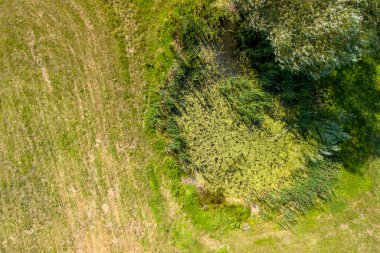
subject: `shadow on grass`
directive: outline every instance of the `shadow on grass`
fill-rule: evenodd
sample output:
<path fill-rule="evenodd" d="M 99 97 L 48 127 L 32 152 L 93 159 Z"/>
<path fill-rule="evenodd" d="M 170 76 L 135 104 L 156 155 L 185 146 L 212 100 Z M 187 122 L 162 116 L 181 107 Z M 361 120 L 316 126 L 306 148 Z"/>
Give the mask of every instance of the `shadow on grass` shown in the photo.
<path fill-rule="evenodd" d="M 286 109 L 286 115 L 284 119 L 293 131 L 297 131 L 305 138 L 311 137 L 316 139 L 320 145 L 322 154 L 342 162 L 345 168 L 356 173 L 360 173 L 365 163 L 371 158 L 380 154 L 380 86 L 377 67 L 380 61 L 380 56 L 367 56 L 354 65 L 344 67 L 335 71 L 329 76 L 319 80 L 314 80 L 306 75 L 294 74 L 281 68 L 275 61 L 274 50 L 264 34 L 256 33 L 247 26 L 243 24 L 236 33 L 240 54 L 243 58 L 248 60 L 252 67 L 258 72 L 258 76 L 265 90 L 278 98 Z"/>

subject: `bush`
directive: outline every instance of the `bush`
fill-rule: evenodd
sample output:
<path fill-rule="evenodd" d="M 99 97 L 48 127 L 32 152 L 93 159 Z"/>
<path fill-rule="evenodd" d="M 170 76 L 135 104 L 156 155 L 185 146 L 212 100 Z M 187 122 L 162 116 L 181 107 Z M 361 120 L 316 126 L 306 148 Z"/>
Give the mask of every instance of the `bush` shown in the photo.
<path fill-rule="evenodd" d="M 222 83 L 220 88 L 221 92 L 225 97 L 228 101 L 230 105 L 241 117 L 244 122 L 248 125 L 259 125 L 263 121 L 264 117 L 270 110 L 272 106 L 269 94 L 258 88 L 258 84 L 253 81 L 255 79 L 246 79 L 242 77 L 233 77 L 229 78 Z"/>
<path fill-rule="evenodd" d="M 307 210 L 315 206 L 318 201 L 330 199 L 333 195 L 333 188 L 337 179 L 338 169 L 335 163 L 333 163 L 326 160 L 324 161 L 320 161 L 316 163 L 311 162 L 307 170 L 307 178 L 301 177 L 296 177 L 293 185 L 278 193 L 272 193 L 261 200 L 268 206 L 272 212 L 274 211 L 280 213 L 282 218 L 281 224 L 286 226 L 293 222 L 299 214 L 305 214 Z"/>

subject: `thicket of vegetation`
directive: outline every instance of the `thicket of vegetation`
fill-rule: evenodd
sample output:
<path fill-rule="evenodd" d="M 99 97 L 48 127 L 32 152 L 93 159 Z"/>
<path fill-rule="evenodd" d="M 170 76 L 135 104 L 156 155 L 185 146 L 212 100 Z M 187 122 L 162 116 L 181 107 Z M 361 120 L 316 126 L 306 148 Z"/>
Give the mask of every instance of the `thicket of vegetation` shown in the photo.
<path fill-rule="evenodd" d="M 175 155 L 184 171 L 197 182 L 201 195 L 214 199 L 218 203 L 242 203 L 247 206 L 258 205 L 264 210 L 264 214 L 280 213 L 284 221 L 294 220 L 298 213 L 304 213 L 321 199 L 326 200 L 332 196 L 332 189 L 342 162 L 347 168 L 358 168 L 358 164 L 378 152 L 379 125 L 377 117 L 379 103 L 375 53 L 378 49 L 375 42 L 376 15 L 369 15 L 364 5 L 351 5 L 348 1 L 334 4 L 328 1 L 317 7 L 313 3 L 299 5 L 302 11 L 316 14 L 309 20 L 297 20 L 295 4 L 289 4 L 274 18 L 278 5 L 269 1 L 257 3 L 240 1 L 235 5 L 227 1 L 204 1 L 196 3 L 186 1 L 178 8 L 171 27 L 176 43 L 173 49 L 176 56 L 171 76 L 162 90 L 158 116 L 157 127 L 169 135 L 168 151 Z M 291 32 L 288 45 L 276 44 L 282 36 L 274 31 Z M 280 21 L 289 16 L 296 16 L 294 20 Z M 337 18 L 335 26 L 329 21 L 333 16 Z M 315 27 L 314 20 L 319 20 L 319 27 Z M 331 39 L 339 35 L 342 41 Z M 346 88 L 346 93 L 337 91 Z M 285 24 L 289 29 L 281 29 Z M 290 26 L 298 26 L 297 31 Z M 301 51 L 292 52 L 290 48 Z M 368 43 L 362 43 L 365 38 Z"/>
<path fill-rule="evenodd" d="M 379 12 L 379 3 L 375 0 L 344 0 L 340 1 L 322 0 L 303 1 L 253 0 L 237 0 L 238 6 L 252 29 L 265 33 L 265 37 L 269 39 L 274 49 L 276 60 L 283 68 L 299 73 L 309 74 L 316 79 L 327 75 L 337 67 L 351 64 L 359 61 L 362 55 L 373 51 L 378 44 L 377 35 Z"/>

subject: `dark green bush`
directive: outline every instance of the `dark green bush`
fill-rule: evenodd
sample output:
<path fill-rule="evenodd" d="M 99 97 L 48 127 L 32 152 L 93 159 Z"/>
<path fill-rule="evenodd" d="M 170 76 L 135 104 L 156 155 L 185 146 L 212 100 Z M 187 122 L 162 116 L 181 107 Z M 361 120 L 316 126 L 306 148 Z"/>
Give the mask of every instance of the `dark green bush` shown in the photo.
<path fill-rule="evenodd" d="M 307 178 L 301 177 L 296 178 L 294 185 L 276 194 L 271 194 L 263 199 L 262 200 L 270 209 L 270 211 L 274 211 L 281 214 L 284 219 L 281 222 L 284 226 L 294 221 L 299 214 L 305 214 L 307 210 L 315 206 L 319 200 L 329 200 L 333 195 L 333 188 L 337 179 L 338 169 L 335 164 L 326 160 L 316 163 L 311 163 L 308 167 Z"/>
<path fill-rule="evenodd" d="M 257 88 L 257 84 L 254 84 L 253 80 L 247 79 L 240 77 L 233 77 L 224 81 L 221 86 L 220 89 L 222 93 L 229 102 L 232 108 L 239 114 L 241 118 L 246 124 L 251 125 L 259 125 L 263 119 L 265 114 L 269 112 L 272 106 L 269 94 L 268 94 L 261 89 Z"/>

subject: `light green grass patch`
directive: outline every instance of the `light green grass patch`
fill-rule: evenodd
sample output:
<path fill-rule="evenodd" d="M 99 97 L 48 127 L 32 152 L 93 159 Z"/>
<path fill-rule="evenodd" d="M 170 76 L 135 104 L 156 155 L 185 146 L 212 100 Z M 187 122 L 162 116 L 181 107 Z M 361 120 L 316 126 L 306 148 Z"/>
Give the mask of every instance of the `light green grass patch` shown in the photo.
<path fill-rule="evenodd" d="M 190 158 L 190 170 L 204 187 L 212 192 L 222 191 L 231 201 L 252 200 L 271 191 L 278 191 L 292 184 L 292 174 L 298 172 L 305 171 L 306 163 L 304 151 L 311 149 L 308 144 L 293 134 L 283 123 L 268 116 L 265 116 L 261 127 L 248 126 L 241 121 L 236 113 L 232 110 L 219 89 L 218 84 L 214 84 L 200 90 L 196 90 L 185 97 L 187 106 L 182 112 L 182 116 L 177 120 L 187 144 L 187 151 Z"/>

